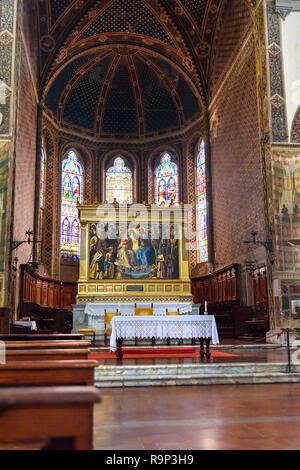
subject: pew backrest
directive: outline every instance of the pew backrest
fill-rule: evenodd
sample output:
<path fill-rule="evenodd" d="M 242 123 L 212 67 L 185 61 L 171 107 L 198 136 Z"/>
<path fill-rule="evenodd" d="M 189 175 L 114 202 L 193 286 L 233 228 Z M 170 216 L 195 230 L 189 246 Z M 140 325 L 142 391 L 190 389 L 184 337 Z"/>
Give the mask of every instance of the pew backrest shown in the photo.
<path fill-rule="evenodd" d="M 22 361 L 10 362 L 0 366 L 0 386 L 45 386 L 74 385 L 93 385 L 94 381 L 94 370 L 97 366 L 99 362 L 92 360 L 65 360 L 63 361 Z"/>

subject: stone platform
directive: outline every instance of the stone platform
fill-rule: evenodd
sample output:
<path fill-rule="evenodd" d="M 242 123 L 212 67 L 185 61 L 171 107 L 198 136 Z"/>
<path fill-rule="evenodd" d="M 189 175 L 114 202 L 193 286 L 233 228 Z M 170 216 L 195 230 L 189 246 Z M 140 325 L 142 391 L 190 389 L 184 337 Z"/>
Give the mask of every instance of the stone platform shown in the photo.
<path fill-rule="evenodd" d="M 179 386 L 183 385 L 252 384 L 287 383 L 300 382 L 300 364 L 292 364 L 292 373 L 288 373 L 287 356 L 287 351 L 286 347 L 263 344 L 223 345 L 213 347 L 214 350 L 233 354 L 237 357 L 215 358 L 208 361 L 199 358 L 195 359 L 141 360 L 135 360 L 125 359 L 121 364 L 111 360 L 99 361 L 99 365 L 95 371 L 95 385 L 100 388 L 115 387 Z M 291 356 L 296 349 L 292 348 Z"/>
<path fill-rule="evenodd" d="M 287 374 L 287 364 L 281 363 L 228 363 L 224 364 L 199 364 L 145 365 L 100 365 L 95 371 L 95 386 L 100 388 L 113 387 L 138 387 L 161 386 L 200 385 L 231 384 L 255 384 L 300 382 L 300 365 L 292 366 L 292 374 Z"/>

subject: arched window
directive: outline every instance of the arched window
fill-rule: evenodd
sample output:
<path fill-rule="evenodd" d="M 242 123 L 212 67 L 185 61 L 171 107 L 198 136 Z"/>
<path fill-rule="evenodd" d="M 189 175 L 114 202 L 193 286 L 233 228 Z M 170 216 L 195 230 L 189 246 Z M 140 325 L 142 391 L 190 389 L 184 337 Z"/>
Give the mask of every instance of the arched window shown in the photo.
<path fill-rule="evenodd" d="M 115 159 L 112 167 L 107 170 L 106 175 L 106 201 L 111 204 L 116 201 L 120 204 L 126 203 L 127 204 L 133 204 L 133 182 L 132 171 L 126 167 L 125 163 L 122 157 L 118 155 Z"/>
<path fill-rule="evenodd" d="M 202 139 L 197 159 L 196 174 L 197 179 L 196 190 L 197 222 L 198 249 L 199 253 L 199 263 L 208 262 L 208 247 L 207 224 L 207 202 L 206 179 L 206 159 L 205 144 Z"/>
<path fill-rule="evenodd" d="M 167 153 L 164 153 L 161 159 L 160 165 L 156 168 L 155 173 L 155 182 L 154 186 L 155 190 L 155 195 L 154 195 L 156 204 L 160 204 L 165 203 L 167 206 L 173 202 L 175 203 L 179 201 L 178 173 L 178 168 L 176 163 L 172 162 L 171 156 Z"/>
<path fill-rule="evenodd" d="M 75 152 L 72 149 L 68 154 L 67 158 L 62 163 L 62 192 L 61 215 L 61 254 L 64 259 L 73 258 L 73 260 L 77 260 L 80 253 L 80 231 L 79 216 L 77 207 L 77 203 L 83 203 L 83 172 L 82 167 L 78 160 Z"/>

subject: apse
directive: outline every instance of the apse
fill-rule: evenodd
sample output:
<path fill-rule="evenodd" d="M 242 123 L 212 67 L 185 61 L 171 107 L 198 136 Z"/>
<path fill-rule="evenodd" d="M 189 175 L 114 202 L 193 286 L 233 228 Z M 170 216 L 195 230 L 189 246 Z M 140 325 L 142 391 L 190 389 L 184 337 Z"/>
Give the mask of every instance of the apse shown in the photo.
<path fill-rule="evenodd" d="M 134 50 L 121 50 L 117 48 L 100 53 L 86 54 L 76 58 L 63 67 L 48 86 L 45 98 L 45 104 L 50 114 L 62 126 L 73 126 L 79 130 L 86 131 L 102 137 L 123 134 L 128 138 L 145 136 L 180 129 L 193 122 L 201 116 L 201 104 L 195 92 L 182 73 L 169 62 L 158 56 L 154 56 L 147 52 Z"/>

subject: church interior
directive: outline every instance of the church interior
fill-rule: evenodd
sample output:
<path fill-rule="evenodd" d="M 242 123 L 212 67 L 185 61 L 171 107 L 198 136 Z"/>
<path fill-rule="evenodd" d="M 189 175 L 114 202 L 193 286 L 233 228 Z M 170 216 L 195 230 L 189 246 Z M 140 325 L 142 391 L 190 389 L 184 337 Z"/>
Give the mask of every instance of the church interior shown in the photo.
<path fill-rule="evenodd" d="M 300 0 L 0 0 L 0 449 L 87 450 L 295 450 L 300 448 L 299 363 L 300 269 Z"/>

